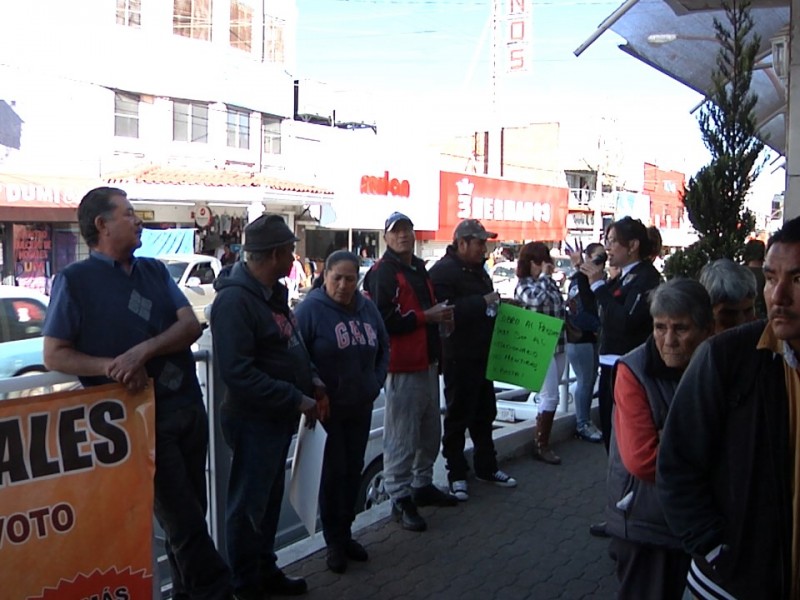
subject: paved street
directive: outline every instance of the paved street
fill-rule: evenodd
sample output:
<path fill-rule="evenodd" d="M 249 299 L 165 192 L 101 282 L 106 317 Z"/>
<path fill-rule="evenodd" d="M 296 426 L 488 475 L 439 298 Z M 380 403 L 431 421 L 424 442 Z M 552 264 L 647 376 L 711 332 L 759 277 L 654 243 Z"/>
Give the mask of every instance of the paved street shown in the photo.
<path fill-rule="evenodd" d="M 422 534 L 403 531 L 395 522 L 387 519 L 368 527 L 356 536 L 371 554 L 369 563 L 350 563 L 344 576 L 327 571 L 324 550 L 286 567 L 287 574 L 307 577 L 311 591 L 306 597 L 310 600 L 337 598 L 354 600 L 372 598 L 384 600 L 397 599 L 511 600 L 529 598 L 535 600 L 563 599 L 568 600 L 612 598 L 616 589 L 612 563 L 607 554 L 607 541 L 589 537 L 588 525 L 601 517 L 604 500 L 605 453 L 602 446 L 572 440 L 553 446 L 563 459 L 562 466 L 552 467 L 523 456 L 505 463 L 502 467 L 516 477 L 520 483 L 516 489 L 502 489 L 475 481 L 470 484 L 471 499 L 456 508 L 425 508 L 420 510 L 428 522 L 429 530 Z"/>

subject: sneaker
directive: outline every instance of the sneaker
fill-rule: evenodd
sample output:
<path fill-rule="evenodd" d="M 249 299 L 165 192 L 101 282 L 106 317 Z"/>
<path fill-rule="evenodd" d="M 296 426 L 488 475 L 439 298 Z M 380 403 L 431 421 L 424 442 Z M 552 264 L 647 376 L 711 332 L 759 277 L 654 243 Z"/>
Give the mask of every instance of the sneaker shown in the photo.
<path fill-rule="evenodd" d="M 582 440 L 594 443 L 600 443 L 603 439 L 602 433 L 599 429 L 598 430 L 592 422 L 581 424 L 576 430 L 575 437 Z"/>
<path fill-rule="evenodd" d="M 476 475 L 476 479 L 486 482 L 493 483 L 498 486 L 502 487 L 511 488 L 517 486 L 517 481 L 502 470 L 497 470 L 495 473 L 485 476 Z"/>
<path fill-rule="evenodd" d="M 401 523 L 402 528 L 411 531 L 421 532 L 427 530 L 427 525 L 424 519 L 420 516 L 414 503 L 411 497 L 407 496 L 392 502 L 392 515 L 395 520 Z"/>
<path fill-rule="evenodd" d="M 458 480 L 451 482 L 450 487 L 453 495 L 458 501 L 463 502 L 467 501 L 469 499 L 468 490 L 468 485 L 466 480 Z"/>
<path fill-rule="evenodd" d="M 420 488 L 412 488 L 412 495 L 414 503 L 417 507 L 431 506 L 448 507 L 456 506 L 459 500 L 454 496 L 441 490 L 433 484 L 428 485 Z"/>

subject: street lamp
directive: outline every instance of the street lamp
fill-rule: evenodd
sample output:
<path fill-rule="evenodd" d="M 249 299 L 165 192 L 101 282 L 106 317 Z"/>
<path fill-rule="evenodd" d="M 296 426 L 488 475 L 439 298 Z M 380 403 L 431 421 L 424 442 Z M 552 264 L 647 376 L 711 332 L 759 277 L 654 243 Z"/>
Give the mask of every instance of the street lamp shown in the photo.
<path fill-rule="evenodd" d="M 652 45 L 662 45 L 674 42 L 678 40 L 693 41 L 702 41 L 717 42 L 717 37 L 690 35 L 686 35 L 674 33 L 657 33 L 655 34 L 651 34 L 647 36 L 647 42 Z"/>

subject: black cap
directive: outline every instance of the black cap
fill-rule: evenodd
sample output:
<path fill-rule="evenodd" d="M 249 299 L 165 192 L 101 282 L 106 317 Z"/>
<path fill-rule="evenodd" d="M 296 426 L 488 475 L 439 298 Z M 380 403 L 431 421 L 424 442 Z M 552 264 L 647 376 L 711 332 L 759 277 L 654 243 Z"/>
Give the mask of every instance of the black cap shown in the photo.
<path fill-rule="evenodd" d="M 291 243 L 299 241 L 292 231 L 280 215 L 272 214 L 264 214 L 246 226 L 244 230 L 245 241 L 243 247 L 246 252 L 255 252 L 264 251 Z"/>
<path fill-rule="evenodd" d="M 457 240 L 461 238 L 471 237 L 483 240 L 493 239 L 497 237 L 498 233 L 487 231 L 478 219 L 468 219 L 459 223 L 456 227 L 453 234 L 453 239 Z"/>
<path fill-rule="evenodd" d="M 410 218 L 404 214 L 399 212 L 393 212 L 386 220 L 384 229 L 385 233 L 392 230 L 395 224 L 401 221 L 406 221 L 410 224 L 413 229 L 414 225 Z"/>

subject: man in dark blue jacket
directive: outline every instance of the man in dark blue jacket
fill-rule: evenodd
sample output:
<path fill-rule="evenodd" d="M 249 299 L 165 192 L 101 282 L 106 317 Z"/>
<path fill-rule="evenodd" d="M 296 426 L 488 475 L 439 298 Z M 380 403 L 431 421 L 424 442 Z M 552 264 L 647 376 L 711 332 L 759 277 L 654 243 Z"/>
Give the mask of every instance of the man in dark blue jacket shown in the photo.
<path fill-rule="evenodd" d="M 493 383 L 485 377 L 495 317 L 490 309 L 499 301 L 499 295 L 493 288 L 492 281 L 483 266 L 486 258 L 486 242 L 498 234 L 487 231 L 477 219 L 461 221 L 455 229 L 453 244 L 447 247 L 446 255 L 431 268 L 430 275 L 434 285 L 436 297 L 453 305 L 455 325 L 452 334 L 443 340 L 443 369 L 447 410 L 444 421 L 443 455 L 447 461 L 448 476 L 452 493 L 461 501 L 468 501 L 467 462 L 464 456 L 465 435 L 468 428 L 474 445 L 474 465 L 477 479 L 505 487 L 516 487 L 516 480 L 498 468 L 492 436 L 492 428 L 496 413 L 496 400 Z"/>
<path fill-rule="evenodd" d="M 228 600 L 230 592 L 230 573 L 209 536 L 205 519 L 207 506 L 205 468 L 208 439 L 208 423 L 190 346 L 201 334 L 200 326 L 188 301 L 169 275 L 163 263 L 153 259 L 133 257 L 133 251 L 141 245 L 142 223 L 122 190 L 103 186 L 87 193 L 78 207 L 80 232 L 90 249 L 90 258 L 67 266 L 56 278 L 44 330 L 44 357 L 47 368 L 79 376 L 84 387 L 118 381 L 133 390 L 142 389 L 152 377 L 156 403 L 155 514 L 166 535 L 166 546 L 175 598 Z"/>
<path fill-rule="evenodd" d="M 226 511 L 227 548 L 236 597 L 241 600 L 262 600 L 272 594 L 298 595 L 307 591 L 306 580 L 289 578 L 277 567 L 274 544 L 284 488 L 285 464 L 290 443 L 302 411 L 310 419 L 325 418 L 327 402 L 324 385 L 317 377 L 288 304 L 288 289 L 278 280 L 288 275 L 293 263 L 295 237 L 280 215 L 263 215 L 245 228 L 245 261 L 235 263 L 229 276 L 218 280 L 211 316 L 215 360 L 227 389 L 220 413 L 223 436 L 233 452 Z"/>

